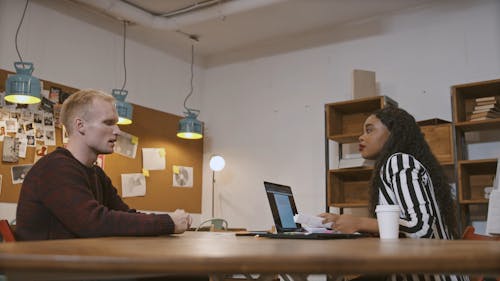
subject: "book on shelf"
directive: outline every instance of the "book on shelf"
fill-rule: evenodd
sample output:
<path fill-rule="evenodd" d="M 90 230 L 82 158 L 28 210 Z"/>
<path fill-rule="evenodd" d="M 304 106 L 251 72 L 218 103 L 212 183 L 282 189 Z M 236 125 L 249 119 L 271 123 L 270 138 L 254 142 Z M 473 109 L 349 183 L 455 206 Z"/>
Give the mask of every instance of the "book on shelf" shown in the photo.
<path fill-rule="evenodd" d="M 478 105 L 474 106 L 474 111 L 489 109 L 496 109 L 494 110 L 500 111 L 500 105 L 496 103 L 494 103 L 492 104 L 482 105 Z"/>
<path fill-rule="evenodd" d="M 499 102 L 500 100 L 500 96 L 490 96 L 486 97 L 476 98 L 475 101 L 476 103 L 487 102 Z"/>
<path fill-rule="evenodd" d="M 479 112 L 471 114 L 470 119 L 482 118 L 483 117 L 496 118 L 500 117 L 500 112 L 494 111 L 486 111 L 482 112 Z"/>
<path fill-rule="evenodd" d="M 489 111 L 495 112 L 499 112 L 500 114 L 500 109 L 494 108 L 487 108 L 483 109 L 473 110 L 472 114 L 486 112 L 491 112 Z"/>
<path fill-rule="evenodd" d="M 374 162 L 373 160 L 369 160 L 359 157 L 361 158 L 341 158 L 339 161 L 339 168 L 346 168 L 365 167 L 370 167 L 374 166 Z"/>
<path fill-rule="evenodd" d="M 471 121 L 475 121 L 488 120 L 497 119 L 500 117 L 490 117 L 486 116 L 484 117 L 479 117 L 469 120 Z"/>
<path fill-rule="evenodd" d="M 493 104 L 499 104 L 499 102 L 495 100 L 491 101 L 477 102 L 475 102 L 476 107 L 477 106 L 479 106 Z"/>

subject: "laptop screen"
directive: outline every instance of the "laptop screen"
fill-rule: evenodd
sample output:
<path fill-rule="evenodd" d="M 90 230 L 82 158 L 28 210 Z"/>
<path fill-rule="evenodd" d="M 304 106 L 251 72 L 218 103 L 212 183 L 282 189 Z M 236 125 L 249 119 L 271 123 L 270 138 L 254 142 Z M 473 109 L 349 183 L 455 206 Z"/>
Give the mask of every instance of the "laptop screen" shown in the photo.
<path fill-rule="evenodd" d="M 301 225 L 294 222 L 294 215 L 298 214 L 297 210 L 292 193 L 291 188 L 288 186 L 268 182 L 264 182 L 264 184 L 268 199 L 271 209 L 273 215 L 273 219 L 276 226 L 278 232 L 295 231 L 301 231 Z"/>

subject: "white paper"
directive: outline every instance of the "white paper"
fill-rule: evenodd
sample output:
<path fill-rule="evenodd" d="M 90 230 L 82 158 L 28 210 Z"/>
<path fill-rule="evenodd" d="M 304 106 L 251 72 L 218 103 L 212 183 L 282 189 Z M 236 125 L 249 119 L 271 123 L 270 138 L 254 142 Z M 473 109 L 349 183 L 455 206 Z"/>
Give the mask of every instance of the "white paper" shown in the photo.
<path fill-rule="evenodd" d="M 27 140 L 24 136 L 24 138 L 21 138 L 18 140 L 19 144 L 19 149 L 18 156 L 21 158 L 26 158 L 27 146 Z"/>
<path fill-rule="evenodd" d="M 164 170 L 166 165 L 165 154 L 165 149 L 163 148 L 144 148 L 142 149 L 143 161 L 143 169 L 148 170 Z"/>
<path fill-rule="evenodd" d="M 497 161 L 497 169 L 495 179 L 493 185 L 493 189 L 490 194 L 489 197 L 488 212 L 487 216 L 486 233 L 494 235 L 500 235 L 500 186 L 499 188 L 500 182 L 499 178 L 500 176 L 500 157 Z"/>
<path fill-rule="evenodd" d="M 302 224 L 310 228 L 331 228 L 332 226 L 332 222 L 328 223 L 322 224 L 323 218 L 316 216 L 309 215 L 305 214 L 298 214 L 294 216 L 294 222 Z"/>
<path fill-rule="evenodd" d="M 146 192 L 146 184 L 145 177 L 143 174 L 139 173 L 134 173 L 130 174 L 123 174 L 121 175 L 122 185 L 122 197 L 130 197 L 145 196 Z"/>

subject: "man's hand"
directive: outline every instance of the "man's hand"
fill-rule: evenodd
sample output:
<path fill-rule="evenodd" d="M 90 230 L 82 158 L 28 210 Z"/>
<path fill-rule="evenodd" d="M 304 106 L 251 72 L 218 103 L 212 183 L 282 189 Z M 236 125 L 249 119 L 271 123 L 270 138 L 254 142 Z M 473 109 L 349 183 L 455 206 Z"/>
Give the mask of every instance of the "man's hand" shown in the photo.
<path fill-rule="evenodd" d="M 179 234 L 185 232 L 191 225 L 192 221 L 192 217 L 187 213 L 184 210 L 178 209 L 176 211 L 170 214 L 170 216 L 174 223 L 175 224 L 174 233 Z"/>

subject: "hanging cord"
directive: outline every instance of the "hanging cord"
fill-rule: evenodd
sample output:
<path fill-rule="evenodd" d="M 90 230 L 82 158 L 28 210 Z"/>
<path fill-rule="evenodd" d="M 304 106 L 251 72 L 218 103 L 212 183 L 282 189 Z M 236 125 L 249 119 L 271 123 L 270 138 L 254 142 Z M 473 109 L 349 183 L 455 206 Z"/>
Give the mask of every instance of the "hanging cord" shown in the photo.
<path fill-rule="evenodd" d="M 15 45 L 16 51 L 19 57 L 21 63 L 23 63 L 23 61 L 20 53 L 18 47 L 18 35 L 21 27 L 24 20 L 25 15 L 29 2 L 29 0 L 27 0 L 25 5 L 21 20 L 20 21 L 16 31 L 15 38 Z"/>
<path fill-rule="evenodd" d="M 191 64 L 190 71 L 191 69 L 190 87 L 190 91 L 188 95 L 186 97 L 184 101 L 184 108 L 189 112 L 193 110 L 193 109 L 188 108 L 186 105 L 186 103 L 189 97 L 192 95 L 193 91 L 194 70 L 194 43 L 191 47 Z"/>
<path fill-rule="evenodd" d="M 124 89 L 127 81 L 127 77 L 126 58 L 126 31 L 127 21 L 124 20 L 123 23 L 123 57 L 124 75 L 124 81 L 120 92 L 122 92 Z"/>

